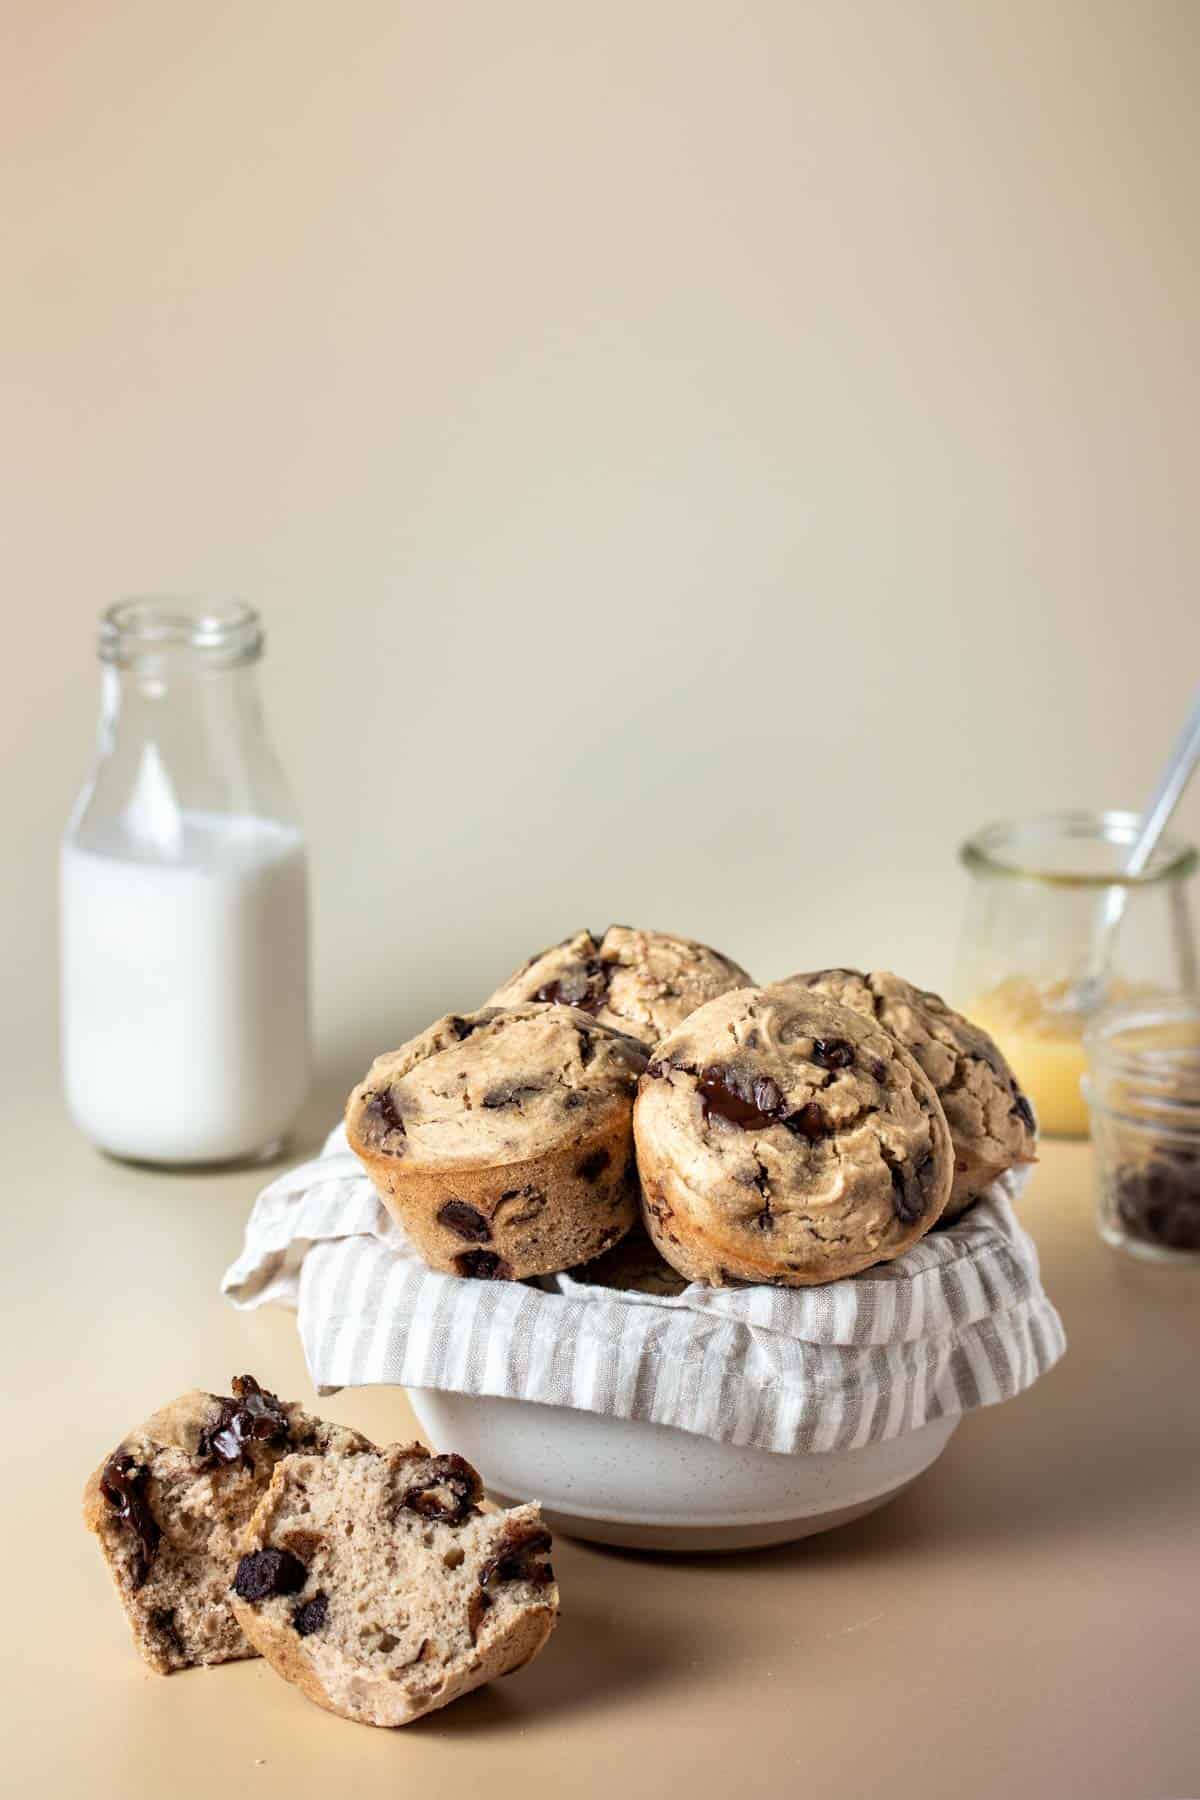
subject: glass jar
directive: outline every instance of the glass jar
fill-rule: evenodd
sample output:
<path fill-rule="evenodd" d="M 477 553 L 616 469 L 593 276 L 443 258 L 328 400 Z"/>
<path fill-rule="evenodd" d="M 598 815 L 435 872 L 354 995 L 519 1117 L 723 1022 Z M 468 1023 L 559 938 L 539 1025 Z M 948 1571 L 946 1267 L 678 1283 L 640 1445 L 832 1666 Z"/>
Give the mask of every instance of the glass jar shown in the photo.
<path fill-rule="evenodd" d="M 61 1030 L 65 1094 L 72 1119 L 96 1145 L 118 1156 L 164 1164 L 227 1162 L 274 1154 L 304 1101 L 310 1081 L 307 866 L 304 839 L 279 765 L 265 733 L 255 675 L 264 637 L 255 611 L 241 603 L 142 598 L 114 606 L 101 620 L 102 693 L 96 760 L 66 828 L 60 859 Z"/>
<path fill-rule="evenodd" d="M 1089 1068 L 1084 1080 L 1095 1146 L 1099 1230 L 1104 1240 L 1146 1260 L 1200 1264 L 1200 1003 L 1186 995 L 1134 1002 L 1096 1014 L 1084 1035 Z"/>
<path fill-rule="evenodd" d="M 1131 877 L 1122 873 L 1139 829 L 1138 814 L 1112 811 L 1060 813 L 990 825 L 964 845 L 960 854 L 971 879 L 954 980 L 955 1004 L 994 1036 L 1033 1101 L 1042 1131 L 1053 1136 L 1087 1136 L 1088 1116 L 1080 1086 L 1085 1065 L 1081 993 L 1104 922 L 1120 915 L 1111 945 L 1109 977 L 1099 1001 L 1105 1005 L 1146 992 L 1195 991 L 1197 967 L 1187 883 L 1198 864 L 1194 848 L 1164 838 L 1143 874 Z"/>

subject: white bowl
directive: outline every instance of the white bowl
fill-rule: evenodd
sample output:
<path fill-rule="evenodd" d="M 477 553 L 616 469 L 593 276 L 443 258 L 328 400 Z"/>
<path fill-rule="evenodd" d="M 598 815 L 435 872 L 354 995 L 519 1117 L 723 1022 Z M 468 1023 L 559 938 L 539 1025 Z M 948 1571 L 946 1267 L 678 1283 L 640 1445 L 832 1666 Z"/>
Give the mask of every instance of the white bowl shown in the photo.
<path fill-rule="evenodd" d="M 784 1454 L 724 1444 L 670 1427 L 515 1399 L 472 1396 L 426 1389 L 409 1389 L 409 1399 L 424 1432 L 435 1447 L 460 1452 L 479 1469 L 490 1495 L 504 1505 L 539 1499 L 551 1526 L 564 1534 L 625 1547 L 680 1551 L 736 1550 L 781 1543 L 834 1528 L 887 1503 L 934 1463 L 958 1424 L 957 1415 L 935 1421 L 885 1442 L 837 1452 Z"/>

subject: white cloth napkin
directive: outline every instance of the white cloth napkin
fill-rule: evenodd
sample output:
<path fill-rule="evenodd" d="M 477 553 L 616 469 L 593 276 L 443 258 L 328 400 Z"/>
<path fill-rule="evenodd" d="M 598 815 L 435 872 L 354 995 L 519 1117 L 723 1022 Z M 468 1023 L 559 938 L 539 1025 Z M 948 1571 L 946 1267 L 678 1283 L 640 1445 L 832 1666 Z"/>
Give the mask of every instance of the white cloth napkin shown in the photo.
<path fill-rule="evenodd" d="M 825 1286 L 797 1289 L 688 1287 L 676 1298 L 588 1285 L 570 1274 L 519 1283 L 466 1280 L 428 1270 L 389 1215 L 338 1127 L 318 1158 L 278 1178 L 260 1193 L 249 1218 L 242 1254 L 224 1276 L 222 1291 L 242 1309 L 274 1302 L 294 1306 L 311 1378 L 323 1394 L 346 1386 L 389 1384 L 522 1399 L 665 1424 L 725 1442 L 783 1452 L 850 1449 L 894 1437 L 928 1421 L 1013 1398 L 1053 1366 L 1065 1349 L 1063 1325 L 1041 1286 L 1035 1246 L 1012 1210 L 1029 1171 L 1003 1176 L 960 1222 L 929 1235 L 897 1261 Z"/>

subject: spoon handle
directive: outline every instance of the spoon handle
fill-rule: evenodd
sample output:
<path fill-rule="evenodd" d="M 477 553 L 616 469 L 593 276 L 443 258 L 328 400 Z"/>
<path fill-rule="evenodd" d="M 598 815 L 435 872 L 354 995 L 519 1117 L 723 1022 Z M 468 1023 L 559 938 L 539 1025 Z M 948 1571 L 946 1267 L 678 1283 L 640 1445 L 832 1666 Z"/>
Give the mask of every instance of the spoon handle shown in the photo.
<path fill-rule="evenodd" d="M 1144 872 L 1164 830 L 1200 758 L 1200 690 L 1197 690 L 1191 710 L 1172 751 L 1160 781 L 1142 818 L 1141 825 L 1124 869 L 1125 875 L 1136 876 Z M 1113 936 L 1124 912 L 1128 890 L 1121 885 L 1108 889 L 1092 950 L 1091 977 L 1095 982 L 1103 979 L 1110 957 Z"/>
<path fill-rule="evenodd" d="M 1200 757 L 1200 690 L 1198 690 L 1190 713 L 1181 731 L 1159 784 L 1143 817 L 1142 824 L 1126 867 L 1126 874 L 1137 875 L 1143 873 Z"/>

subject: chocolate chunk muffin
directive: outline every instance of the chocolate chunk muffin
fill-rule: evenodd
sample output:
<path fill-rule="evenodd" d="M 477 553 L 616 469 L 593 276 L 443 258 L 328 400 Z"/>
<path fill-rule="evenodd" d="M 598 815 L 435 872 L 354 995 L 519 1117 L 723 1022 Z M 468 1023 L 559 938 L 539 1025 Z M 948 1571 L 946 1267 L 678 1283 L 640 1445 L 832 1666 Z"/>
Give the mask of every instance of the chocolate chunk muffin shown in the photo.
<path fill-rule="evenodd" d="M 256 1654 L 227 1605 L 228 1590 L 238 1559 L 238 1542 L 280 1459 L 302 1448 L 316 1459 L 333 1451 L 346 1458 L 371 1448 L 369 1441 L 352 1431 L 311 1416 L 261 1388 L 251 1375 L 235 1377 L 229 1397 L 194 1390 L 174 1400 L 126 1436 L 86 1484 L 83 1506 L 85 1524 L 96 1534 L 141 1655 L 153 1670 L 163 1674 L 198 1665 L 211 1665 Z"/>
<path fill-rule="evenodd" d="M 898 1256 L 936 1223 L 949 1197 L 954 1159 L 948 1130 L 934 1087 L 911 1054 L 877 1023 L 804 989 L 750 988 L 710 1001 L 659 1045 L 639 1084 L 634 1123 L 646 1226 L 660 1253 L 684 1276 L 718 1285 L 738 1280 L 800 1286 L 832 1281 Z"/>
<path fill-rule="evenodd" d="M 752 978 L 734 962 L 703 944 L 675 935 L 613 925 L 599 939 L 585 929 L 536 955 L 495 991 L 487 1005 L 508 1006 L 530 1001 L 573 1006 L 589 1013 L 600 1022 L 629 1033 L 652 1046 L 702 1004 L 723 993 L 751 984 Z"/>
<path fill-rule="evenodd" d="M 398 1050 L 379 1058 L 349 1099 L 346 1115 L 348 1140 L 366 1166 L 383 1200 L 432 1268 L 480 1279 L 515 1279 L 562 1270 L 593 1257 L 621 1238 L 637 1216 L 637 1183 L 632 1151 L 632 1104 L 636 1081 L 648 1058 L 644 1045 L 579 1010 L 557 1005 L 528 1005 L 447 1016 Z"/>
<path fill-rule="evenodd" d="M 460 1456 L 432 1456 L 413 1443 L 346 1457 L 293 1454 L 280 1462 L 245 1534 L 231 1593 L 232 1610 L 250 1642 L 281 1675 L 319 1705 L 352 1720 L 389 1728 L 402 1725 L 531 1660 L 545 1644 L 557 1619 L 558 1593 L 549 1559 L 551 1541 L 535 1504 L 504 1512 L 482 1505 L 480 1477 Z"/>
<path fill-rule="evenodd" d="M 949 1127 L 956 1157 L 951 1197 L 943 1215 L 943 1224 L 961 1215 L 998 1175 L 1019 1164 L 1036 1160 L 1036 1131 L 1033 1111 L 1005 1058 L 989 1034 L 947 1005 L 937 994 L 917 988 L 893 973 L 834 969 L 793 975 L 785 984 L 821 994 L 879 1023 L 912 1053 L 937 1090 Z"/>

